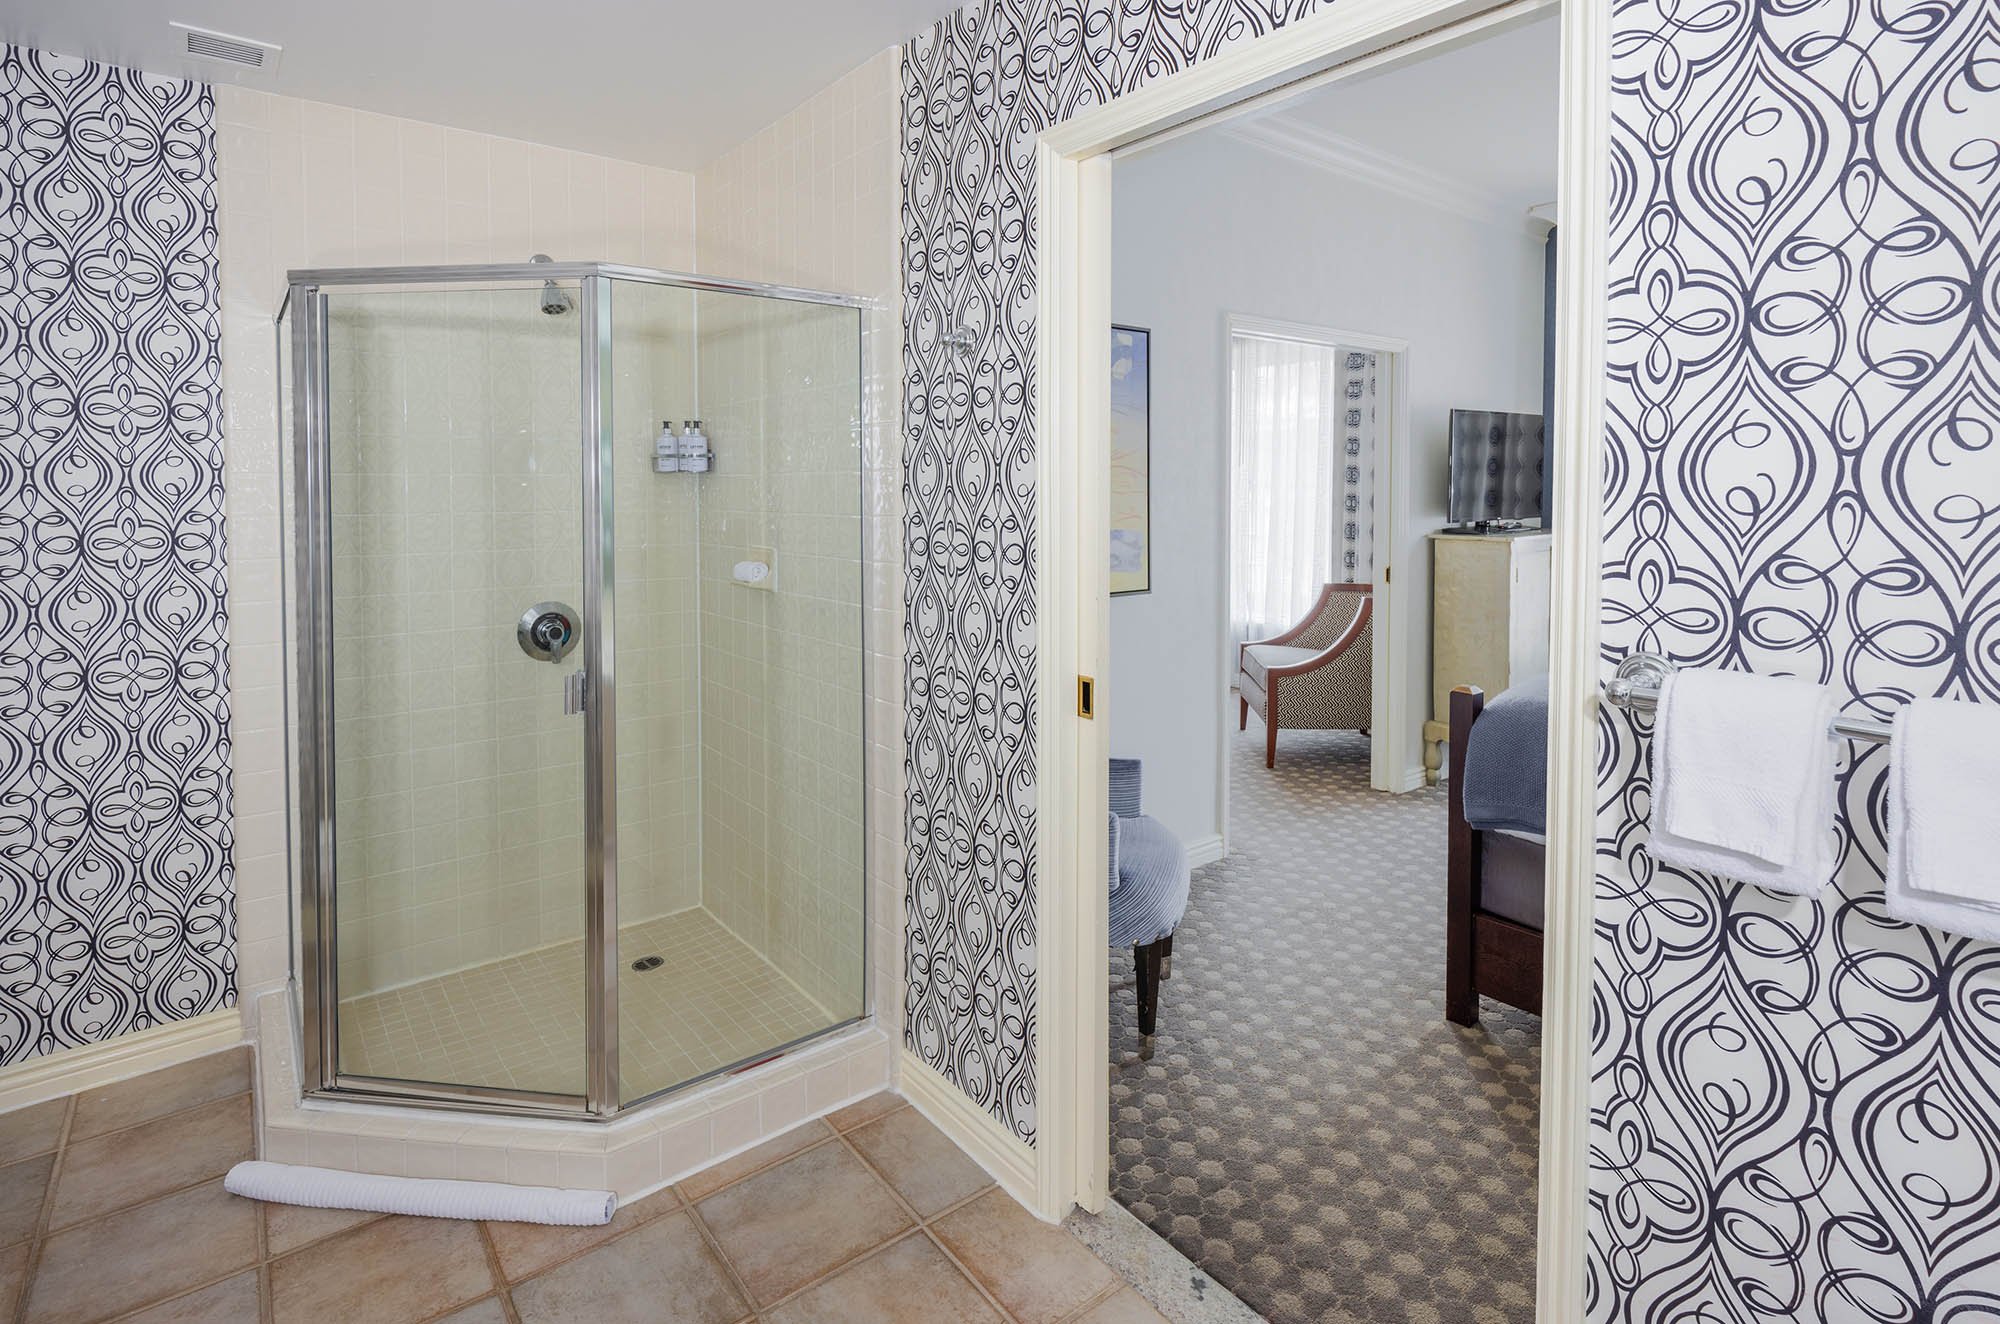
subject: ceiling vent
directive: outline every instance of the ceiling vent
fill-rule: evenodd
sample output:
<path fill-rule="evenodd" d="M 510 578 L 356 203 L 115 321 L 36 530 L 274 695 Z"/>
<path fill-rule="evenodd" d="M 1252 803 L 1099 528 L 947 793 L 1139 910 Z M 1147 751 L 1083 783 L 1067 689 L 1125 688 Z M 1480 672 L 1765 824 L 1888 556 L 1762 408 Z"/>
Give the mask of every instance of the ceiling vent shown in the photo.
<path fill-rule="evenodd" d="M 253 71 L 270 72 L 276 68 L 282 49 L 279 45 L 196 27 L 175 21 L 171 23 L 180 41 L 183 54 L 188 58 L 210 63 L 219 63 Z"/>

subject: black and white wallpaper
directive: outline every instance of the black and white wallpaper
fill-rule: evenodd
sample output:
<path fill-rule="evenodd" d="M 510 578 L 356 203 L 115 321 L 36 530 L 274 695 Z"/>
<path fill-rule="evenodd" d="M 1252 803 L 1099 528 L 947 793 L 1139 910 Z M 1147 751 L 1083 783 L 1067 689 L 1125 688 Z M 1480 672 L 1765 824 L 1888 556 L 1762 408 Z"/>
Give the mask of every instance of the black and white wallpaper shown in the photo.
<path fill-rule="evenodd" d="M 903 60 L 903 233 L 905 329 L 907 872 L 905 1042 L 1017 1135 L 1032 1143 L 1036 1130 L 1032 1042 L 1035 1007 L 1036 919 L 1031 898 L 1036 779 L 1031 737 L 1035 655 L 1031 541 L 1033 523 L 1034 141 L 1042 128 L 1319 8 L 1321 0 L 978 0 L 907 44 Z M 972 331 L 973 349 L 960 354 L 945 339 L 960 328 Z"/>
<path fill-rule="evenodd" d="M 2000 5 L 1991 0 L 1882 3 L 1617 0 L 1604 613 L 1605 662 L 1644 647 L 1694 665 L 1809 676 L 1848 696 L 1848 711 L 1884 716 L 1913 695 L 2000 703 L 2000 266 Z M 1810 901 L 1656 867 L 1646 852 L 1648 733 L 1610 716 L 1601 725 L 1591 1153 L 1590 1316 L 1593 1321 L 1963 1321 L 2000 1319 L 2000 948 L 1890 920 L 1883 907 L 1885 749 L 1854 745 L 1839 788 L 1846 841 L 1837 889 Z"/>
<path fill-rule="evenodd" d="M 209 87 L 14 47 L 0 47 L 0 1065 L 222 1008 L 235 1001 L 225 633 L 222 458 L 213 102 Z"/>

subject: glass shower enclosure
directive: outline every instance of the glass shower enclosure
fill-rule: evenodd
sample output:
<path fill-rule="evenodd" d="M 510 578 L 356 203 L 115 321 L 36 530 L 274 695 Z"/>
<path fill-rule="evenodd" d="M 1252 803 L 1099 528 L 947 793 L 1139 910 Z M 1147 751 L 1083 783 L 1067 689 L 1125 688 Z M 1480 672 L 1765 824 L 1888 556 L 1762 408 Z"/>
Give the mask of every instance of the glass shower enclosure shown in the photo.
<path fill-rule="evenodd" d="M 863 562 L 859 300 L 603 263 L 293 271 L 278 322 L 290 735 L 293 746 L 294 968 L 307 1092 L 535 1114 L 603 1118 L 660 1093 L 767 1058 L 865 1016 Z"/>

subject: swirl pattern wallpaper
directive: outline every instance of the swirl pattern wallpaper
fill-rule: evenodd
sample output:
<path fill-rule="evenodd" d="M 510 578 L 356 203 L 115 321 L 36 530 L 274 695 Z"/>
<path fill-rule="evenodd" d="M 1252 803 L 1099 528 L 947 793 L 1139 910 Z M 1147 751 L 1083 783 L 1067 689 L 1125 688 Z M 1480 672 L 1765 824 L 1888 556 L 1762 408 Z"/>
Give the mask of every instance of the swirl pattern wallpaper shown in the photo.
<path fill-rule="evenodd" d="M 213 101 L 208 86 L 8 46 L 0 49 L 0 1065 L 219 1009 L 235 1002 Z"/>
<path fill-rule="evenodd" d="M 1994 306 L 2000 196 L 2000 5 L 1976 3 L 1713 3 L 1619 0 L 1615 12 L 1604 653 L 1607 664 L 1640 647 L 1691 665 L 1804 676 L 1834 687 L 1851 713 L 1883 717 L 1913 695 L 2000 703 L 2000 328 Z M 1837 888 L 1812 901 L 1656 867 L 1647 854 L 1649 733 L 1610 715 L 1601 725 L 1589 1291 L 1594 1321 L 1962 1321 L 2000 1319 L 2000 948 L 1891 920 L 1883 909 L 1885 748 L 1852 744 L 1839 788 L 1845 848 Z"/>
<path fill-rule="evenodd" d="M 908 43 L 903 57 L 903 239 L 905 327 L 907 874 L 905 1043 L 1021 1138 L 1032 1143 L 1036 1132 L 1033 1057 L 1036 939 L 1032 886 L 1036 782 L 1032 737 L 1035 649 L 1031 537 L 1034 515 L 1034 142 L 1042 128 L 1319 8 L 1319 0 L 981 0 Z M 969 351 L 947 342 L 961 329 L 972 334 Z"/>

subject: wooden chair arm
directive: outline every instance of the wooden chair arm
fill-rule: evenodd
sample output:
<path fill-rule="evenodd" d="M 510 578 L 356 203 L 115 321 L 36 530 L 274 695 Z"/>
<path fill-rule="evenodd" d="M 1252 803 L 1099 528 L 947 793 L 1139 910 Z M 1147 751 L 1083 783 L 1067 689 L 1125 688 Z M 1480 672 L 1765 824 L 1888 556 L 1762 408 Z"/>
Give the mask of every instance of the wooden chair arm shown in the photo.
<path fill-rule="evenodd" d="M 1305 634 L 1329 607 L 1336 593 L 1359 593 L 1363 595 L 1363 612 L 1367 611 L 1367 604 L 1372 601 L 1372 584 L 1342 582 L 1325 584 L 1314 603 L 1299 622 L 1278 635 L 1267 638 L 1245 641 L 1239 644 L 1239 671 L 1242 667 L 1248 647 L 1271 645 L 1285 645 Z M 1356 623 L 1362 619 L 1362 612 L 1357 612 Z M 1340 644 L 1329 645 L 1329 651 Z"/>
<path fill-rule="evenodd" d="M 1372 618 L 1372 593 L 1363 594 L 1360 606 L 1353 620 L 1340 636 L 1314 657 L 1295 663 L 1266 668 L 1267 677 L 1274 678 L 1300 675 L 1327 665 L 1337 659 L 1355 644 Z"/>

